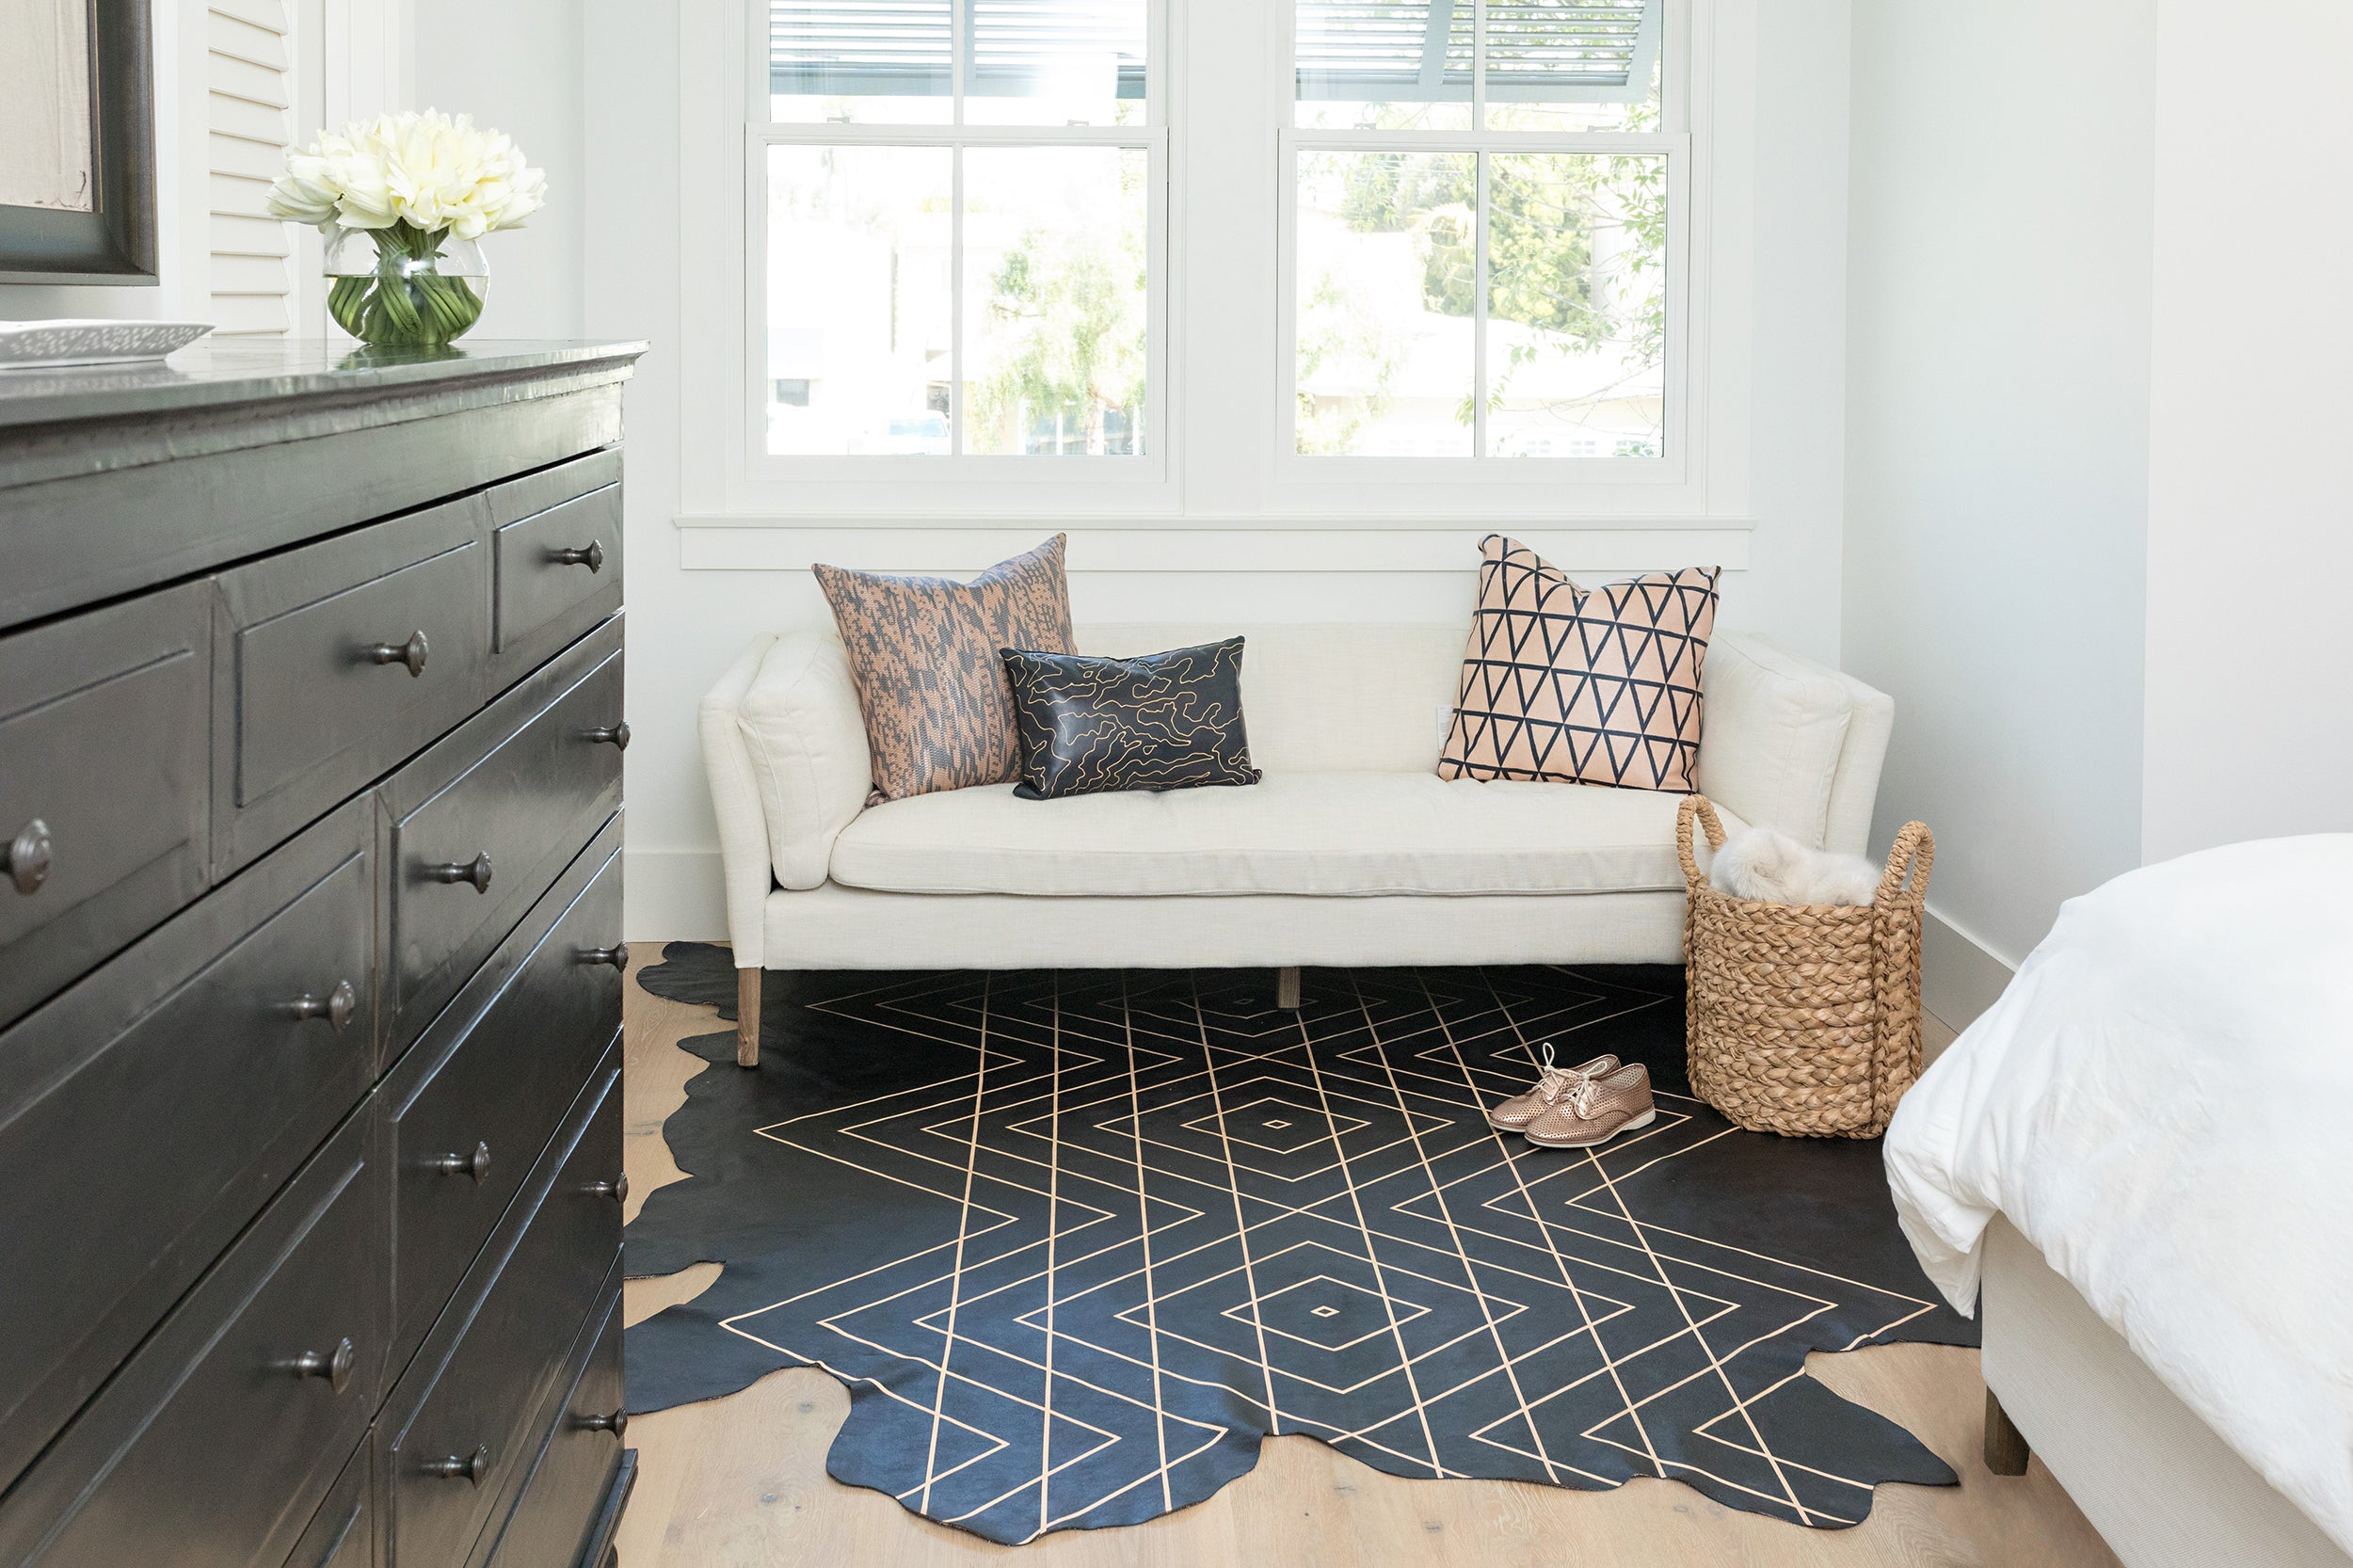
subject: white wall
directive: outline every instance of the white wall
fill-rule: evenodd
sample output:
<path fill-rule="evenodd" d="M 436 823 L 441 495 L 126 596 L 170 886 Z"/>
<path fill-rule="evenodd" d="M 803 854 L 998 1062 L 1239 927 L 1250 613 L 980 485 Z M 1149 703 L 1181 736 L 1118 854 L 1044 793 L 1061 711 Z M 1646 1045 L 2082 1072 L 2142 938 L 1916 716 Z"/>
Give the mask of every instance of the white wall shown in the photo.
<path fill-rule="evenodd" d="M 2345 62 L 2353 57 L 2353 8 L 2284 0 L 2245 0 L 2230 13 L 2233 31 L 2265 41 L 2262 71 L 2217 73 L 2211 50 L 2214 12 L 2162 0 L 2155 73 L 2157 101 L 2153 366 L 2148 536 L 2147 746 L 2141 851 L 2150 861 L 2235 840 L 2353 827 L 2353 663 L 2341 602 L 2353 577 L 2353 477 L 2347 468 L 2353 300 L 2345 277 L 2353 247 L 2353 116 L 2346 111 Z"/>
<path fill-rule="evenodd" d="M 1857 0 L 1853 27 L 1843 649 L 1846 668 L 1896 696 L 1897 719 L 1876 824 L 1882 839 L 1908 818 L 1926 819 L 1939 838 L 1930 909 L 2011 966 L 2043 936 L 2060 902 L 2137 863 L 2140 853 L 2143 636 L 2156 18 L 2154 0 L 1984 0 L 1965 7 Z"/>
<path fill-rule="evenodd" d="M 723 47 L 737 15 L 732 0 L 689 0 L 669 16 L 628 0 L 586 0 L 589 200 L 587 331 L 655 341 L 629 392 L 630 703 L 628 930 L 632 939 L 723 936 L 715 840 L 693 723 L 696 698 L 754 632 L 829 624 L 828 613 L 806 570 L 682 570 L 674 516 L 705 508 L 714 476 L 681 472 L 680 328 L 716 303 L 682 281 L 707 264 L 719 225 L 709 212 L 678 212 L 680 78 Z M 1754 128 L 1715 145 L 1719 187 L 1753 239 L 1754 342 L 1730 344 L 1719 365 L 1753 388 L 1751 427 L 1718 431 L 1745 471 L 1737 508 L 1753 520 L 1747 570 L 1727 579 L 1724 623 L 1765 631 L 1824 658 L 1838 648 L 1845 238 L 1847 0 L 1776 0 L 1771 6 L 1724 5 L 1733 66 L 1721 105 Z M 1459 572 L 1093 571 L 1076 558 L 1071 595 L 1080 619 L 1468 621 L 1479 523 L 1465 520 Z M 1218 285 L 1247 294 L 1273 280 L 1219 279 Z M 730 105 L 689 105 L 716 120 Z M 1221 37 L 1194 37 L 1193 47 L 1224 46 Z M 1254 418 L 1260 402 L 1228 399 Z M 1204 419 L 1219 415 L 1213 385 Z"/>
<path fill-rule="evenodd" d="M 584 7 L 577 0 L 407 0 L 412 88 L 406 107 L 471 114 L 476 123 L 508 133 L 548 178 L 549 202 L 520 229 L 497 233 L 483 241 L 492 278 L 484 313 L 472 335 L 480 339 L 567 339 L 584 336 L 587 192 L 585 148 Z M 601 237 L 606 244 L 637 243 L 638 236 L 627 225 Z"/>

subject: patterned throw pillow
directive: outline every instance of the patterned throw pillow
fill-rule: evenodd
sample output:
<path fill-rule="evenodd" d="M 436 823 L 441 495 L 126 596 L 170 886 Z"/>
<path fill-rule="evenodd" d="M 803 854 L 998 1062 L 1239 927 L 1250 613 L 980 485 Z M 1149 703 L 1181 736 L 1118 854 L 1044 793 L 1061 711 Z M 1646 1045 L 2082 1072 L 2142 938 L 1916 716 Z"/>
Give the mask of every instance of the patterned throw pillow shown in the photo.
<path fill-rule="evenodd" d="M 1066 536 L 1059 535 L 1033 551 L 994 566 L 968 584 L 945 579 L 861 572 L 823 565 L 811 568 L 832 608 L 843 642 L 869 738 L 876 792 L 883 800 L 1011 780 L 1016 768 L 1011 698 L 997 649 L 1010 645 L 1067 651 L 1073 640 L 1064 562 Z"/>
<path fill-rule="evenodd" d="M 1015 794 L 1031 800 L 1126 790 L 1161 791 L 1199 786 L 1257 784 L 1262 774 L 1251 765 L 1238 682 L 1244 639 L 1234 639 L 1127 660 L 1003 648 L 1000 655 L 1013 690 L 1020 771 Z"/>
<path fill-rule="evenodd" d="M 1718 568 L 1655 573 L 1585 591 L 1526 547 L 1499 535 L 1483 539 L 1479 595 L 1455 711 L 1437 768 L 1441 777 L 1561 781 L 1680 792 L 1693 791 L 1702 728 L 1701 672 L 1718 602 Z"/>

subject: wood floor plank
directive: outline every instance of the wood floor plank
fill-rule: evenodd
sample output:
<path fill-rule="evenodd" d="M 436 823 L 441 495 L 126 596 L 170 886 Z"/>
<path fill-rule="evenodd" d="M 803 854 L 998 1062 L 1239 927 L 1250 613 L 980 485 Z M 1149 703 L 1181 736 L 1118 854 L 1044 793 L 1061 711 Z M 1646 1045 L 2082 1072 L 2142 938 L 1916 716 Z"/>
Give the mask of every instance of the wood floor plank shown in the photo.
<path fill-rule="evenodd" d="M 1975 1350 L 1908 1344 L 1809 1358 L 1809 1371 L 1840 1394 L 1903 1424 L 1961 1472 L 1960 1488 L 1879 1487 L 1870 1518 L 1850 1530 L 1813 1530 L 1725 1508 L 1681 1485 L 1646 1479 L 1608 1493 L 1571 1492 L 1511 1481 L 1411 1480 L 1382 1475 L 1312 1439 L 1287 1435 L 1265 1443 L 1257 1468 L 1207 1500 L 1136 1528 L 1059 1532 L 1013 1549 L 919 1518 L 885 1496 L 831 1480 L 824 1456 L 850 1406 L 846 1390 L 826 1373 L 802 1368 L 776 1372 L 733 1397 L 632 1418 L 629 1438 L 640 1452 L 640 1476 L 617 1540 L 622 1568 L 961 1568 L 1013 1555 L 1037 1568 L 1556 1568 L 1560 1564 L 1676 1568 L 2114 1568 L 2115 1560 L 2038 1459 L 2023 1479 L 1992 1477 L 1978 1454 L 1983 1394 Z M 662 944 L 634 942 L 627 994 L 627 1153 L 632 1217 L 653 1189 L 682 1177 L 660 1132 L 702 1061 L 678 1046 L 686 1036 L 727 1031 L 713 1009 L 658 999 L 634 983 Z M 632 1323 L 707 1289 L 720 1270 L 705 1264 L 664 1278 L 630 1281 L 624 1309 Z"/>

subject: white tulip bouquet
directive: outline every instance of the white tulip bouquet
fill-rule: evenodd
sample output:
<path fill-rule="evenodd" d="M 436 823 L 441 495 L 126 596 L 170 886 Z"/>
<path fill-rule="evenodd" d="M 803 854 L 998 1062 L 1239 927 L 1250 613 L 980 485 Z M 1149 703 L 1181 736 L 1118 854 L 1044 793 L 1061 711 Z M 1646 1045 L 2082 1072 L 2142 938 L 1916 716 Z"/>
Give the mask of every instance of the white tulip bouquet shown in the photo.
<path fill-rule="evenodd" d="M 506 135 L 430 110 L 390 115 L 321 135 L 308 149 L 287 149 L 285 171 L 270 188 L 267 210 L 280 219 L 314 224 L 329 236 L 330 315 L 349 334 L 372 344 L 425 345 L 444 344 L 471 329 L 481 314 L 486 273 L 475 242 L 485 233 L 519 226 L 544 203 L 545 181 Z M 361 234 L 374 248 L 363 265 L 347 261 L 348 247 Z"/>

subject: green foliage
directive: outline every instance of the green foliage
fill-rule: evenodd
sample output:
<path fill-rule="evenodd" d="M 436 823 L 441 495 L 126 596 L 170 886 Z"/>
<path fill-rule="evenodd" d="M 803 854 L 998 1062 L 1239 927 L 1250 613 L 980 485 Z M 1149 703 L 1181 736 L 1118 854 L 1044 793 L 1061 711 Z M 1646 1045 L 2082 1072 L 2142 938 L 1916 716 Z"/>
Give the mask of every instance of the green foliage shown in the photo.
<path fill-rule="evenodd" d="M 1304 390 L 1296 391 L 1296 450 L 1310 455 L 1341 455 L 1353 449 L 1356 435 L 1366 422 L 1379 418 L 1385 409 L 1403 347 L 1393 342 L 1379 319 L 1327 272 L 1306 293 L 1297 325 L 1298 382 L 1302 388 L 1327 364 L 1359 363 L 1375 388 L 1369 395 L 1323 408 Z"/>
<path fill-rule="evenodd" d="M 992 276 L 984 327 L 988 372 L 971 385 L 968 413 L 968 447 L 976 452 L 1020 452 L 1028 428 L 1061 418 L 1082 437 L 1087 453 L 1106 451 L 1106 414 L 1119 409 L 1140 424 L 1145 398 L 1146 262 L 1141 218 L 1108 229 L 1031 229 L 1004 257 Z M 1137 212 L 1136 203 L 1122 201 L 1121 212 Z"/>
<path fill-rule="evenodd" d="M 1517 372 L 1547 354 L 1614 354 L 1631 373 L 1657 367 L 1665 350 L 1666 162 L 1657 155 L 1497 152 L 1487 156 L 1487 312 L 1490 319 L 1533 329 L 1492 340 L 1486 395 L 1499 408 Z M 1307 182 L 1322 181 L 1342 222 L 1354 233 L 1412 235 L 1424 310 L 1461 319 L 1476 314 L 1478 280 L 1479 159 L 1465 152 L 1310 153 Z M 1304 385 L 1328 365 L 1358 360 L 1352 380 L 1379 391 L 1322 408 L 1304 392 L 1299 400 L 1299 451 L 1345 451 L 1361 424 L 1381 417 L 1401 354 L 1342 279 L 1327 273 L 1303 293 L 1297 320 L 1298 378 Z M 1474 410 L 1467 395 L 1455 413 L 1467 425 Z"/>

